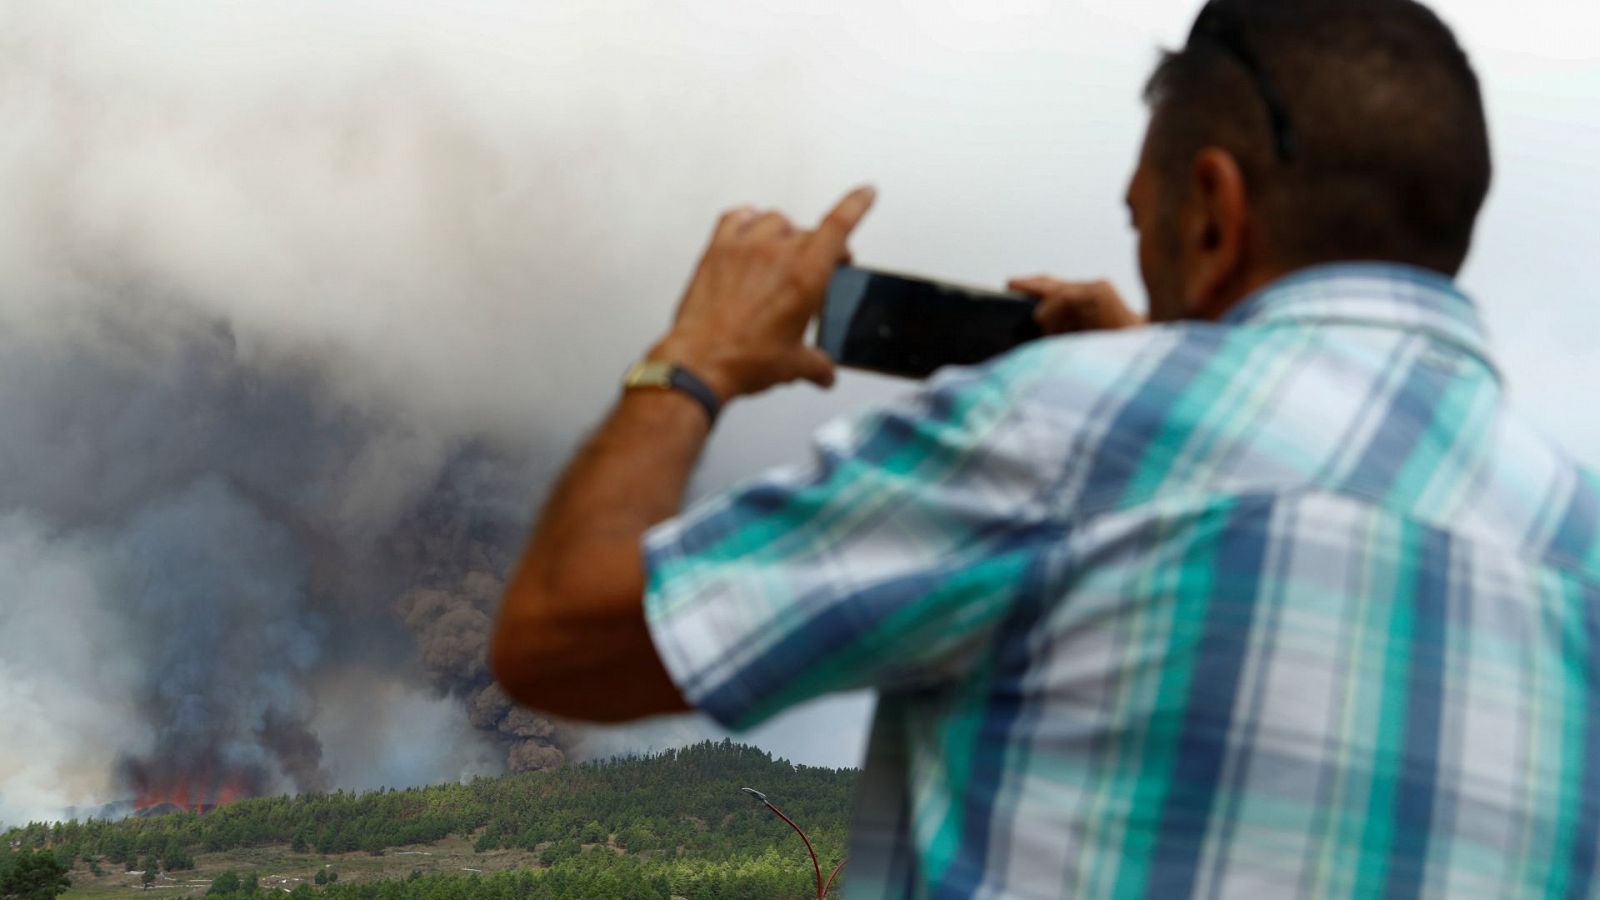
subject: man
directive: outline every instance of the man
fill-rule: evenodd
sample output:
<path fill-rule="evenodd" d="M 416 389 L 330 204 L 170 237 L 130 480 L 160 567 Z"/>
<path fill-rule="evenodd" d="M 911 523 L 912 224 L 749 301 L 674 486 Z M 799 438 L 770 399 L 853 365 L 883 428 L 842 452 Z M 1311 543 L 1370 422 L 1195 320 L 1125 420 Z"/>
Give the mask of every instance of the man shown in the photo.
<path fill-rule="evenodd" d="M 812 231 L 773 213 L 734 211 L 721 219 L 669 333 L 646 357 L 680 366 L 676 389 L 630 388 L 557 487 L 509 591 L 494 650 L 495 671 L 514 696 L 559 714 L 606 721 L 697 707 L 736 730 L 821 693 L 874 686 L 880 696 L 853 825 L 849 897 L 1590 896 L 1600 831 L 1600 484 L 1510 411 L 1472 302 L 1454 286 L 1491 173 L 1476 76 L 1445 25 L 1411 0 L 1217 0 L 1203 10 L 1184 49 L 1162 60 L 1146 89 L 1152 117 L 1128 195 L 1153 325 L 1140 325 L 1105 286 L 1023 278 L 1013 285 L 1042 294 L 1046 325 L 1135 326 L 1038 341 L 983 367 L 944 370 L 902 402 L 823 430 L 811 464 L 772 473 L 679 514 L 680 498 L 717 404 L 799 378 L 830 384 L 832 364 L 801 337 L 872 193 L 852 192 Z"/>

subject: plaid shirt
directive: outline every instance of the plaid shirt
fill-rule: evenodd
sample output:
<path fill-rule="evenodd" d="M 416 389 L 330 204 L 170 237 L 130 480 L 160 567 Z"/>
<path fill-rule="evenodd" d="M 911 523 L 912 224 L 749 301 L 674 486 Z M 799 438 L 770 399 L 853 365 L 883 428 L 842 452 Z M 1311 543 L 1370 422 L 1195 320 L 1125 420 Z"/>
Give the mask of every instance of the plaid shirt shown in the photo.
<path fill-rule="evenodd" d="M 706 501 L 647 535 L 647 619 L 664 662 L 688 699 L 729 728 L 746 729 L 788 706 L 830 692 L 874 686 L 880 693 L 852 829 L 847 897 L 1593 897 L 1600 818 L 1600 482 L 1509 410 L 1472 304 L 1446 278 L 1386 263 L 1304 269 L 1259 291 L 1217 323 L 1188 323 L 1039 341 L 985 366 L 944 370 L 900 403 L 822 429 L 809 464 L 773 472 Z"/>

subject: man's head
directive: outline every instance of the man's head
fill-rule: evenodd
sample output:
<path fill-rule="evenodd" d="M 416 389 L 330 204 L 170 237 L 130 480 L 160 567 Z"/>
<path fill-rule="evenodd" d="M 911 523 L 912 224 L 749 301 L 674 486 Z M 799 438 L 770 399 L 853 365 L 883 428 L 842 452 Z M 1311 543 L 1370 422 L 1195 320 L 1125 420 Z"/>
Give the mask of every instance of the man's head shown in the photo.
<path fill-rule="evenodd" d="M 1404 262 L 1454 275 L 1467 255 L 1473 224 L 1491 180 L 1487 129 L 1475 74 L 1449 29 L 1427 8 L 1410 0 L 1211 0 L 1182 51 L 1165 54 L 1144 90 L 1152 117 L 1127 199 L 1140 235 L 1139 257 L 1154 319 L 1215 318 L 1259 285 L 1294 269 L 1323 262 L 1364 259 Z"/>

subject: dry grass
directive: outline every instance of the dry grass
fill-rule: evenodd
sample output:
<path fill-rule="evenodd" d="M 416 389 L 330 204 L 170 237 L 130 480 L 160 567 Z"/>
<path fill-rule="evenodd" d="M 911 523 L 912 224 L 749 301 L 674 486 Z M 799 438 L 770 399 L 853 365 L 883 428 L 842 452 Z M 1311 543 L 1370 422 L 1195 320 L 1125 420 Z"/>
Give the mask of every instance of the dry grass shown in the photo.
<path fill-rule="evenodd" d="M 340 883 L 407 878 L 411 872 L 461 874 L 474 871 L 485 873 L 539 866 L 537 853 L 525 850 L 495 850 L 474 854 L 471 839 L 453 837 L 431 844 L 388 849 L 382 857 L 360 852 L 326 855 L 292 852 L 287 844 L 195 855 L 196 869 L 160 875 L 148 891 L 142 885 L 140 872 L 112 871 L 116 867 L 103 864 L 105 875 L 97 879 L 82 862 L 71 871 L 73 885 L 64 898 L 174 897 L 202 897 L 213 879 L 228 869 L 241 873 L 256 871 L 261 888 L 278 892 L 291 889 L 302 883 L 311 883 L 319 869 L 328 868 L 338 872 Z"/>

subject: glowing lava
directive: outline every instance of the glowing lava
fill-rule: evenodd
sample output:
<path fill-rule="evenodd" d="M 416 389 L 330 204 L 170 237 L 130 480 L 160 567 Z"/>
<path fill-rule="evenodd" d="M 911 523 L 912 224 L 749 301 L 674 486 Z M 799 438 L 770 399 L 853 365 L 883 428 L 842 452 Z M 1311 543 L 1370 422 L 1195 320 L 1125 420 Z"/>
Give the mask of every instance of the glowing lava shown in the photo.
<path fill-rule="evenodd" d="M 129 761 L 124 767 L 128 781 L 134 789 L 134 812 L 167 812 L 181 809 L 199 813 L 259 793 L 260 773 L 250 770 L 229 769 L 213 763 L 203 763 L 187 766 L 173 764 L 169 761 L 164 766 Z"/>
<path fill-rule="evenodd" d="M 153 784 L 141 790 L 134 802 L 135 811 L 142 811 L 165 805 L 199 813 L 234 801 L 250 794 L 240 779 L 228 778 L 217 780 L 200 778 L 196 779 L 181 779 L 163 784 Z"/>

